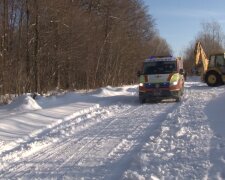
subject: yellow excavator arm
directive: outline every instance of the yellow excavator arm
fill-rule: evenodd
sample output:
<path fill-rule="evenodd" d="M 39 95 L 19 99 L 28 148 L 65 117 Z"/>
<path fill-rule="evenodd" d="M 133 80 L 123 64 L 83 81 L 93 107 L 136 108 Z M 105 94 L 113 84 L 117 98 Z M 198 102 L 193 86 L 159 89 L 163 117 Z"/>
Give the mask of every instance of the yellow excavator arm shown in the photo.
<path fill-rule="evenodd" d="M 195 66 L 198 66 L 201 62 L 202 64 L 203 72 L 201 73 L 205 73 L 207 71 L 208 67 L 209 60 L 208 59 L 205 52 L 204 51 L 204 50 L 200 42 L 197 42 L 195 48 L 195 52 L 194 50 L 195 54 Z"/>

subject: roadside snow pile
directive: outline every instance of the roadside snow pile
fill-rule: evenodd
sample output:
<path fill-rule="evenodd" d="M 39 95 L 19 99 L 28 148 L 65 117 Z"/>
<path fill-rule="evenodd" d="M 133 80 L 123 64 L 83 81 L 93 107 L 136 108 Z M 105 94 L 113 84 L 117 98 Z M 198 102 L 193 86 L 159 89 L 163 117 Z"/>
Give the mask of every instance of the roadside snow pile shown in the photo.
<path fill-rule="evenodd" d="M 37 98 L 37 102 L 43 109 L 50 108 L 58 106 L 64 106 L 64 105 L 76 102 L 85 102 L 85 98 L 88 98 L 82 93 L 72 92 L 69 92 L 65 93 L 59 94 L 55 96 L 40 96 Z"/>
<path fill-rule="evenodd" d="M 27 95 L 22 95 L 15 99 L 16 100 L 12 102 L 9 106 L 10 109 L 13 110 L 18 111 L 22 111 L 35 110 L 42 109 L 36 101 L 31 97 Z"/>
<path fill-rule="evenodd" d="M 224 129 L 225 125 L 224 111 L 225 103 L 225 95 L 224 93 L 219 96 L 218 96 L 212 101 L 208 104 L 204 110 L 207 116 L 208 116 L 210 127 L 213 133 L 213 136 L 211 140 L 210 156 L 209 156 L 211 164 L 211 167 L 208 174 L 209 174 L 207 178 L 210 179 L 225 179 L 225 133 Z"/>
<path fill-rule="evenodd" d="M 214 98 L 214 100 L 212 101 L 206 106 L 205 111 L 206 115 L 208 116 L 211 128 L 215 133 L 216 136 L 225 137 L 225 133 L 224 129 L 225 125 L 224 113 L 225 101 L 225 94 L 221 94 L 220 96 Z M 216 118 L 214 117 L 215 115 L 216 113 Z"/>
<path fill-rule="evenodd" d="M 28 95 L 23 95 L 17 98 L 10 104 L 0 108 L 0 155 L 4 152 L 11 152 L 14 148 L 22 146 L 27 143 L 34 141 L 35 138 L 44 136 L 52 129 L 65 122 L 88 113 L 94 111 L 99 108 L 99 104 L 88 102 L 88 103 L 83 100 L 78 102 L 76 98 L 80 100 L 81 96 L 73 93 L 68 93 L 67 95 L 63 95 L 55 97 L 43 97 L 39 96 L 36 101 Z"/>
<path fill-rule="evenodd" d="M 137 91 L 136 92 L 137 86 L 135 85 L 133 86 L 117 87 L 108 86 L 104 88 L 101 88 L 93 92 L 92 94 L 97 97 L 104 97 L 115 96 L 134 95 Z"/>

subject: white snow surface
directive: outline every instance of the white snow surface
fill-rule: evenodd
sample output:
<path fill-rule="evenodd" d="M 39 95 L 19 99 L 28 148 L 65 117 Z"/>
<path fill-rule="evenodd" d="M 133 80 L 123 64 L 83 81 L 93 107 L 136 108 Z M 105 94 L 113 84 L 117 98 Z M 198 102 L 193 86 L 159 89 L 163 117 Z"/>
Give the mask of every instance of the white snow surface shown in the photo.
<path fill-rule="evenodd" d="M 212 88 L 203 83 L 196 77 L 189 77 L 185 85 L 185 93 L 181 102 L 167 101 L 153 103 L 139 104 L 137 85 L 118 87 L 109 86 L 90 92 L 71 92 L 53 96 L 45 97 L 38 96 L 36 100 L 27 95 L 19 97 L 9 105 L 0 107 L 0 179 L 101 179 L 112 180 L 123 179 L 128 180 L 188 179 L 225 179 L 225 86 L 216 87 Z"/>

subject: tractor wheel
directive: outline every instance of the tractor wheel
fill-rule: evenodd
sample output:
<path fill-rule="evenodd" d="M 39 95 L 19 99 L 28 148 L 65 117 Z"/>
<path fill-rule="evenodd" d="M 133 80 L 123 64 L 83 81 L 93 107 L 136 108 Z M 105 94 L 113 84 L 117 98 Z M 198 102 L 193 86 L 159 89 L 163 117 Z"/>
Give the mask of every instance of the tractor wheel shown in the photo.
<path fill-rule="evenodd" d="M 221 76 L 216 72 L 212 71 L 211 71 L 207 72 L 207 73 L 205 77 L 205 80 L 208 86 L 213 87 L 219 86 L 222 82 Z"/>

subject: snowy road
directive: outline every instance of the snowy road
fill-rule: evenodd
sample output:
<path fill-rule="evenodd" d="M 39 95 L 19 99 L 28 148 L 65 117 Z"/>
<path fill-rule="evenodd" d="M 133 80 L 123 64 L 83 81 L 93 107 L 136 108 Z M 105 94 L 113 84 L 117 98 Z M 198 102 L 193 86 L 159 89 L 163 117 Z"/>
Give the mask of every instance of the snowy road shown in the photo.
<path fill-rule="evenodd" d="M 210 178 L 221 179 L 225 179 L 225 139 L 224 134 L 218 134 L 217 128 L 212 128 L 212 120 L 217 116 L 212 111 L 217 108 L 210 108 L 211 112 L 207 111 L 213 99 L 225 99 L 223 95 L 225 91 L 224 87 L 210 88 L 199 82 L 186 82 L 186 91 L 181 103 L 170 102 L 139 104 L 136 93 L 136 87 L 114 88 L 107 88 L 97 93 L 90 93 L 85 100 L 91 103 L 98 102 L 99 106 L 92 110 L 70 119 L 59 123 L 49 129 L 20 144 L 13 149 L 8 151 L 3 151 L 0 156 L 0 179 L 73 179 L 164 179 L 206 179 Z M 213 152 L 216 149 L 218 156 Z M 45 109 L 37 111 L 44 111 Z"/>

